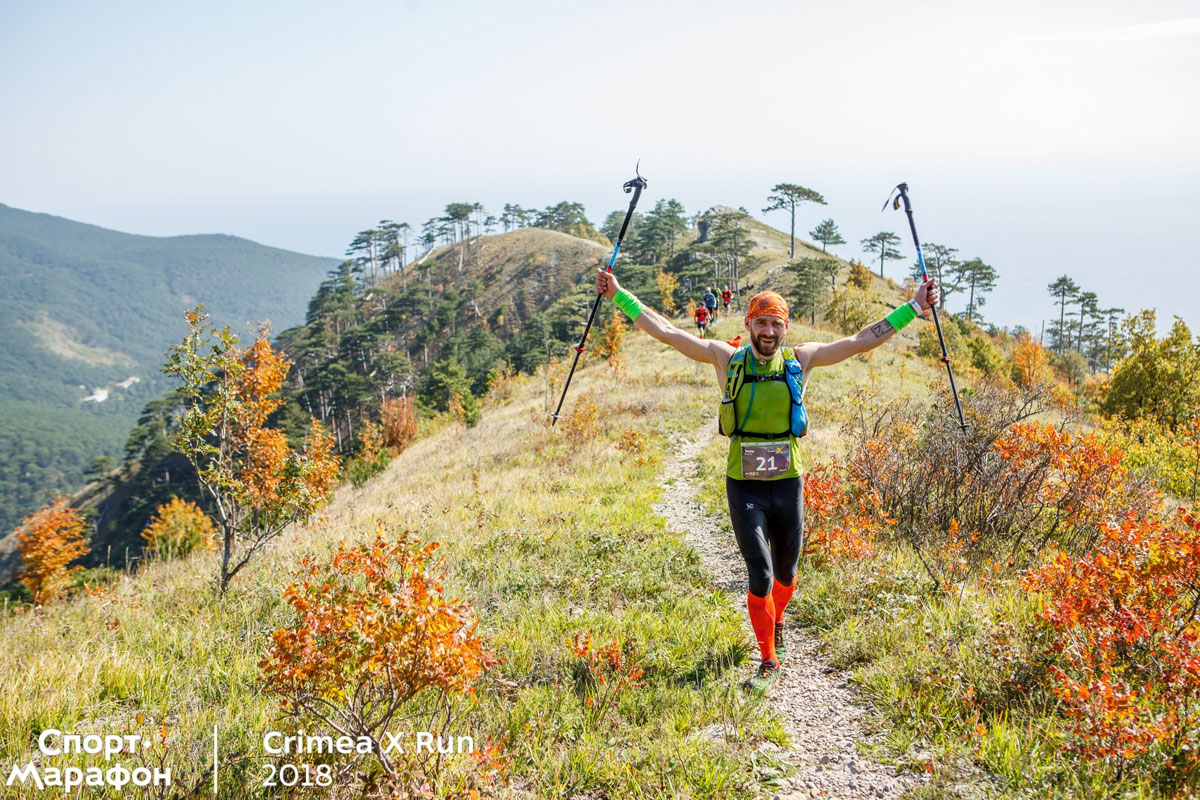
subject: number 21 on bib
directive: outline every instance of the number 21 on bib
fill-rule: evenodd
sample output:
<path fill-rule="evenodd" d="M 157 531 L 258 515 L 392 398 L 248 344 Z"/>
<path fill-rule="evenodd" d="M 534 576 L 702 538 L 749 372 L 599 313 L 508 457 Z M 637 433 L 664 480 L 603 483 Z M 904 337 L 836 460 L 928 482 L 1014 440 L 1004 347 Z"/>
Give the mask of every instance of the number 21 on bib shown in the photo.
<path fill-rule="evenodd" d="M 769 442 L 741 443 L 741 452 L 742 478 L 747 479 L 768 479 L 784 475 L 790 468 L 790 442 L 786 440 Z"/>

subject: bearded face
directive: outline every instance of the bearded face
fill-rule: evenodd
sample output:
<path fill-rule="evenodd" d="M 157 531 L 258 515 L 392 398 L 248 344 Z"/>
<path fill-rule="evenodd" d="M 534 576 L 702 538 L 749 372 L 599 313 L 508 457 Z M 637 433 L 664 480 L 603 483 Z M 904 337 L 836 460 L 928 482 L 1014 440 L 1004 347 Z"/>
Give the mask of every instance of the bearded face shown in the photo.
<path fill-rule="evenodd" d="M 758 356 L 765 360 L 771 358 L 781 345 L 789 326 L 788 322 L 777 316 L 760 316 L 748 321 L 748 325 L 752 346 Z"/>

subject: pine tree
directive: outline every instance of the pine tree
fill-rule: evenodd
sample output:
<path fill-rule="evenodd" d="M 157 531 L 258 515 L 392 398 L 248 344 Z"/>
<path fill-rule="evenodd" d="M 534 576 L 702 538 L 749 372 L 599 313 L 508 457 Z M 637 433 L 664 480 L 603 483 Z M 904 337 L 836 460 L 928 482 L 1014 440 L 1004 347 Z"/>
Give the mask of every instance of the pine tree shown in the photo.
<path fill-rule="evenodd" d="M 1065 314 L 1065 309 L 1068 303 L 1072 302 L 1079 292 L 1079 287 L 1069 276 L 1063 275 L 1054 282 L 1048 285 L 1047 289 L 1060 306 L 1060 315 L 1056 325 L 1051 330 L 1052 349 L 1056 353 L 1061 353 L 1070 346 L 1070 336 L 1066 325 Z"/>
<path fill-rule="evenodd" d="M 887 258 L 898 259 L 902 256 L 894 246 L 899 244 L 900 240 L 896 234 L 886 231 L 881 231 L 873 236 L 860 241 L 866 253 L 879 253 L 879 275 L 883 278 L 884 263 Z"/>
<path fill-rule="evenodd" d="M 795 259 L 795 214 L 797 206 L 805 201 L 825 205 L 826 201 L 819 193 L 813 190 L 799 185 L 784 183 L 778 183 L 772 189 L 773 194 L 768 197 L 768 206 L 763 209 L 763 213 L 779 210 L 789 211 L 790 221 L 790 236 L 789 259 Z"/>
<path fill-rule="evenodd" d="M 995 269 L 978 258 L 974 258 L 967 261 L 956 263 L 953 272 L 955 283 L 964 287 L 968 293 L 968 302 L 966 312 L 966 317 L 969 322 L 974 320 L 978 307 L 984 305 L 986 294 L 995 288 L 995 284 L 998 276 Z"/>
<path fill-rule="evenodd" d="M 847 243 L 841 235 L 835 222 L 831 218 L 824 220 L 820 223 L 809 234 L 814 240 L 822 243 L 822 251 L 825 252 L 828 245 L 838 245 Z"/>
<path fill-rule="evenodd" d="M 800 319 L 806 312 L 810 318 L 810 324 L 815 324 L 816 313 L 824 309 L 827 297 L 831 294 L 825 287 L 825 272 L 819 259 L 803 259 L 790 262 L 786 267 L 794 276 L 793 292 L 795 299 L 794 309 Z"/>

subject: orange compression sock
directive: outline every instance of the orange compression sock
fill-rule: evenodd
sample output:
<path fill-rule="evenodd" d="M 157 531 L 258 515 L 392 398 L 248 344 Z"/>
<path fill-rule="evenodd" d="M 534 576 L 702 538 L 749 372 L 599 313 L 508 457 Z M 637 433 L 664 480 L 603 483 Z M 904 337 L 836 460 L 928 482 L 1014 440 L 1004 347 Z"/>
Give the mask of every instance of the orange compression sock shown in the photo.
<path fill-rule="evenodd" d="M 790 600 L 793 594 L 798 581 L 798 575 L 789 586 L 782 584 L 777 580 L 773 579 L 773 586 L 771 594 L 773 601 L 775 611 L 774 616 L 776 624 L 783 622 L 783 612 Z"/>
<path fill-rule="evenodd" d="M 775 651 L 774 638 L 775 610 L 774 603 L 771 593 L 764 597 L 759 597 L 748 591 L 747 602 L 750 619 L 760 650 L 761 657 L 778 663 L 778 658 Z"/>

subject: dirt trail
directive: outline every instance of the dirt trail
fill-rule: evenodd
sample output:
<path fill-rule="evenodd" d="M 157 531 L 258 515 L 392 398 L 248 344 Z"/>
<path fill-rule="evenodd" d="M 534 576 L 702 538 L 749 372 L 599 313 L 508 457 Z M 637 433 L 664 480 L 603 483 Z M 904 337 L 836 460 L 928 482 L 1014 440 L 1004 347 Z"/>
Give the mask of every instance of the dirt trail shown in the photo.
<path fill-rule="evenodd" d="M 817 639 L 796 625 L 786 628 L 788 655 L 770 701 L 785 719 L 792 745 L 780 755 L 798 769 L 790 779 L 790 788 L 775 795 L 782 800 L 897 798 L 925 776 L 898 775 L 894 768 L 869 761 L 858 754 L 855 743 L 873 741 L 862 727 L 867 705 L 847 683 L 845 675 L 832 668 Z M 704 512 L 695 498 L 696 458 L 713 437 L 712 425 L 706 425 L 668 460 L 663 484 L 664 496 L 654 509 L 698 551 L 715 584 L 725 591 L 730 603 L 745 617 L 746 570 L 731 533 L 724 529 L 723 518 Z M 747 618 L 746 635 L 751 635 Z M 757 665 L 757 652 L 752 663 Z"/>

